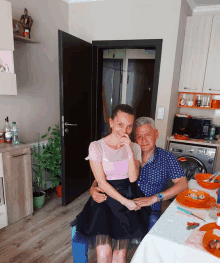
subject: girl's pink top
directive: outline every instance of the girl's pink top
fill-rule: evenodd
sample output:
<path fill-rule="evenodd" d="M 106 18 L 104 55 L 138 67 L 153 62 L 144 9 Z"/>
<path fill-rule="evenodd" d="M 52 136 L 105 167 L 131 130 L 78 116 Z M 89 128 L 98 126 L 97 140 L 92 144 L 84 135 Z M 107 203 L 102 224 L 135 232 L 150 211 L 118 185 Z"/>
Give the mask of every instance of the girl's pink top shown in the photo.
<path fill-rule="evenodd" d="M 124 146 L 117 150 L 113 149 L 107 145 L 103 139 L 100 139 L 100 140 L 90 143 L 89 150 L 89 156 L 84 159 L 88 160 L 90 159 L 90 160 L 102 163 L 104 172 L 106 176 L 106 180 L 115 180 L 128 178 L 128 153 L 125 146 Z M 133 150 L 134 156 L 135 159 L 140 161 L 141 163 L 141 149 L 139 145 L 131 142 L 131 149 Z"/>

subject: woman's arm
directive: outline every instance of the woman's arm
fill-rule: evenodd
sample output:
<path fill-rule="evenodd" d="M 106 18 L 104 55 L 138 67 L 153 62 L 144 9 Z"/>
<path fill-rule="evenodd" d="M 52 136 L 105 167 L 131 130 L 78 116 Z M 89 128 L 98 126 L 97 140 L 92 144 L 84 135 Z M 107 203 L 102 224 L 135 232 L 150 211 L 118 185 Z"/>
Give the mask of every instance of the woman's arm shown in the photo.
<path fill-rule="evenodd" d="M 134 153 L 130 146 L 131 142 L 129 136 L 127 134 L 123 134 L 125 135 L 120 139 L 120 146 L 126 145 L 125 146 L 128 153 L 128 163 L 129 161 L 128 168 L 128 174 L 130 182 L 134 182 L 138 179 L 139 173 L 140 161 L 135 159 L 134 157 Z"/>
<path fill-rule="evenodd" d="M 128 199 L 124 197 L 113 187 L 106 181 L 106 178 L 103 169 L 102 164 L 103 163 L 90 160 L 90 165 L 95 178 L 100 188 L 102 188 L 106 194 L 107 194 L 111 197 L 127 207 L 130 210 L 136 210 L 140 209 L 140 207 L 136 205 L 133 201 Z"/>
<path fill-rule="evenodd" d="M 128 170 L 129 178 L 130 182 L 135 182 L 138 178 L 139 175 L 140 161 L 135 159 L 134 156 L 134 154 L 130 147 L 131 146 L 126 145 L 126 146 L 128 153 L 129 157 L 128 162 L 129 160 Z"/>

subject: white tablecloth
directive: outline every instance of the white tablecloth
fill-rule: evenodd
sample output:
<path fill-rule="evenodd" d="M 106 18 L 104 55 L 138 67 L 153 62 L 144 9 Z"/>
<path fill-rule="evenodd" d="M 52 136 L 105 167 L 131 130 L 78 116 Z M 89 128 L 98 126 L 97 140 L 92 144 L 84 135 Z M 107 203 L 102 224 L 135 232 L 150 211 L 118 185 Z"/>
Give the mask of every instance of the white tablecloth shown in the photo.
<path fill-rule="evenodd" d="M 196 248 L 185 245 L 186 241 L 191 234 L 193 230 L 186 230 L 187 222 L 199 222 L 200 226 L 195 229 L 199 229 L 202 225 L 215 221 L 209 217 L 209 210 L 197 209 L 191 209 L 187 207 L 180 205 L 175 199 L 166 210 L 154 226 L 144 238 L 137 249 L 131 261 L 131 263 L 192 263 L 207 263 L 205 262 L 214 263 L 219 263 L 220 259 L 216 257 L 205 251 L 200 250 Z M 193 218 L 187 217 L 177 214 L 177 206 L 184 208 L 187 210 L 197 213 L 204 214 L 206 215 L 206 222 Z M 217 198 L 216 190 L 211 190 L 205 189 L 199 186 L 196 181 L 192 179 L 189 183 L 189 189 L 195 189 L 202 190 L 207 192 L 213 197 Z"/>

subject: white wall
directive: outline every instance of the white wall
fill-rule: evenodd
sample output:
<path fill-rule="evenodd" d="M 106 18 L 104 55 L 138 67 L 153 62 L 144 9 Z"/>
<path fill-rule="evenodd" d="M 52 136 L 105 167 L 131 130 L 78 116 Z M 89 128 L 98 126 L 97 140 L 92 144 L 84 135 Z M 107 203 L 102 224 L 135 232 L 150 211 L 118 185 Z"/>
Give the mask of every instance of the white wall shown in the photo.
<path fill-rule="evenodd" d="M 191 16 L 192 15 L 192 11 L 188 4 L 185 0 L 182 0 L 181 6 L 181 10 L 179 22 L 178 36 L 176 50 L 175 62 L 174 66 L 173 79 L 171 92 L 169 109 L 169 113 L 167 129 L 167 137 L 171 136 L 173 125 L 174 117 L 176 113 L 179 113 L 180 109 L 179 107 L 178 109 L 178 101 L 179 93 L 178 91 L 179 83 L 181 66 L 183 49 L 184 43 L 185 32 L 187 16 Z"/>
<path fill-rule="evenodd" d="M 32 38 L 42 42 L 39 44 L 33 44 L 15 43 L 14 59 L 15 65 L 15 73 L 17 74 L 18 96 L 0 96 L 0 130 L 2 130 L 4 123 L 4 117 L 9 116 L 9 122 L 16 121 L 19 129 L 19 139 L 25 142 L 36 142 L 38 138 L 38 133 L 43 134 L 47 131 L 47 127 L 59 122 L 59 82 L 58 59 L 58 29 L 68 32 L 68 8 L 68 4 L 59 0 L 46 0 L 42 1 L 30 0 L 10 0 L 12 7 L 12 15 L 13 19 L 20 20 L 20 16 L 23 14 L 24 8 L 27 8 L 29 13 L 33 19 L 33 25 L 31 33 Z"/>
<path fill-rule="evenodd" d="M 157 145 L 164 148 L 166 139 L 171 93 L 171 88 L 173 84 L 174 63 L 175 59 L 180 16 L 181 4 L 181 0 L 153 0 L 110 0 L 112 1 L 96 2 L 76 3 L 70 5 L 69 16 L 69 33 L 89 42 L 93 40 L 115 40 L 138 39 L 163 39 L 162 53 L 157 103 L 157 105 L 165 107 L 165 115 L 163 121 L 156 120 L 156 125 L 160 133 L 160 137 L 157 142 Z M 185 40 L 181 39 L 180 42 Z"/>

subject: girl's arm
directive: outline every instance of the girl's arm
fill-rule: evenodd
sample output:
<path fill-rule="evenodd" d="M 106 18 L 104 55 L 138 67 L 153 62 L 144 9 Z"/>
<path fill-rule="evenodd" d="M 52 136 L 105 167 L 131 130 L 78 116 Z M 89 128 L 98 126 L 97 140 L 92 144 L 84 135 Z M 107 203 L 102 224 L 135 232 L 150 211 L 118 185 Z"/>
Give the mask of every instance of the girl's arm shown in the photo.
<path fill-rule="evenodd" d="M 135 159 L 134 156 L 134 154 L 130 147 L 130 146 L 127 145 L 126 147 L 128 152 L 129 157 L 128 160 L 129 161 L 128 170 L 129 178 L 130 182 L 135 182 L 138 178 L 139 175 L 140 161 Z"/>
<path fill-rule="evenodd" d="M 138 178 L 139 175 L 140 161 L 135 159 L 134 157 L 134 153 L 130 146 L 131 142 L 129 136 L 127 134 L 123 134 L 125 135 L 120 139 L 120 144 L 119 146 L 125 145 L 126 148 L 128 153 L 128 163 L 129 161 L 128 168 L 128 174 L 130 182 L 135 182 Z"/>
<path fill-rule="evenodd" d="M 106 178 L 103 169 L 102 164 L 103 163 L 90 160 L 90 165 L 95 178 L 100 188 L 102 188 L 107 195 L 108 195 L 119 202 L 124 205 L 130 210 L 137 210 L 141 208 L 135 204 L 134 201 L 128 199 L 124 197 L 113 187 L 106 181 Z"/>

